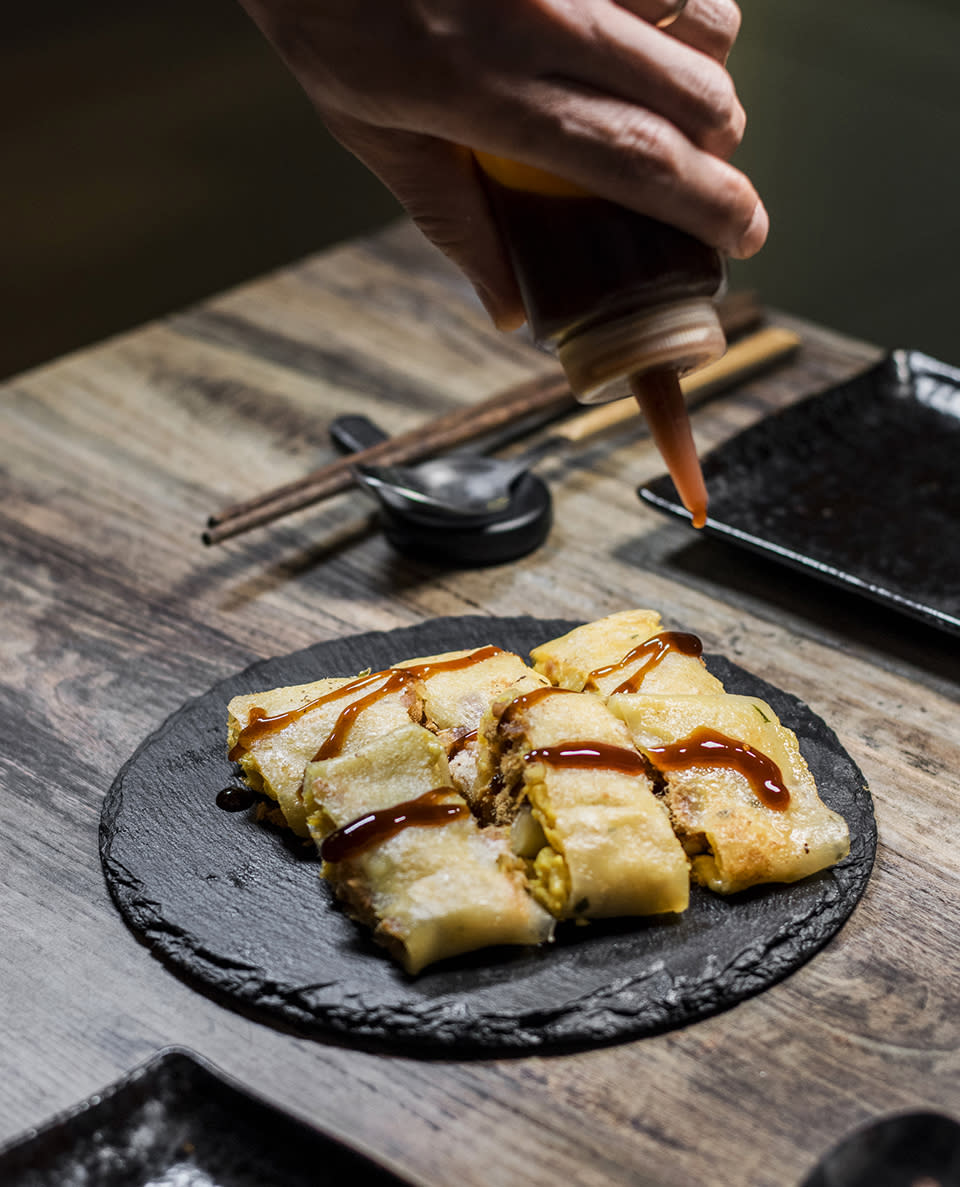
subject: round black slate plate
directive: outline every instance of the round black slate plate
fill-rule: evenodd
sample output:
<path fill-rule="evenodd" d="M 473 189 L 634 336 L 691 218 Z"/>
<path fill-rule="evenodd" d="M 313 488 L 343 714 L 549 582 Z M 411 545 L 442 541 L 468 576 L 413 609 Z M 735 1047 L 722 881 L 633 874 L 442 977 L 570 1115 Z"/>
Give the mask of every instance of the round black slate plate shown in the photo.
<path fill-rule="evenodd" d="M 225 754 L 226 706 L 232 695 L 380 667 L 411 656 L 493 643 L 521 653 L 577 624 L 524 618 L 461 617 L 434 620 L 414 627 L 343 638 L 255 664 L 186 704 L 144 742 L 118 775 L 105 800 L 101 823 L 101 854 L 108 886 L 126 921 L 167 965 L 226 1004 L 307 1034 L 440 1053 L 552 1050 L 646 1035 L 706 1017 L 772 985 L 809 959 L 843 924 L 865 888 L 877 844 L 871 799 L 861 774 L 830 729 L 801 702 L 717 656 L 707 662 L 729 690 L 763 697 L 796 734 L 826 803 L 846 817 L 852 836 L 851 855 L 837 867 L 797 884 L 764 887 L 725 899 L 694 887 L 690 908 L 680 919 L 622 920 L 561 928 L 556 943 L 541 949 L 490 949 L 429 968 L 414 979 L 405 974 L 333 902 L 315 861 L 298 856 L 248 812 L 230 814 L 214 803 L 220 789 L 239 781 Z"/>

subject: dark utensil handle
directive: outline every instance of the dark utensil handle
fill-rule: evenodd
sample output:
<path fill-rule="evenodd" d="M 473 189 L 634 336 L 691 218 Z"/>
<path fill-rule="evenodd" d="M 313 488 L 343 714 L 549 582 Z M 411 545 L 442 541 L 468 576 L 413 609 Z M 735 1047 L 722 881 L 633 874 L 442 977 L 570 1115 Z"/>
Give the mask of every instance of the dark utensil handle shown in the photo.
<path fill-rule="evenodd" d="M 347 454 L 359 452 L 388 440 L 389 435 L 364 414 L 344 414 L 334 419 L 328 430 L 331 440 L 340 451 Z"/>

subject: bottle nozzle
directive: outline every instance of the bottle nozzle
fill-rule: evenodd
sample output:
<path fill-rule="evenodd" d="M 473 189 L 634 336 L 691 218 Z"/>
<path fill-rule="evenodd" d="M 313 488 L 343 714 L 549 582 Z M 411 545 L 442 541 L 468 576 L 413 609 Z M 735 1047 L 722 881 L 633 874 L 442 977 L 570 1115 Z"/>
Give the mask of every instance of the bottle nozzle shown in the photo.
<path fill-rule="evenodd" d="M 693 526 L 701 529 L 707 521 L 708 497 L 677 372 L 672 370 L 659 370 L 632 377 L 630 384 L 631 389 L 641 407 L 654 441 L 663 457 L 683 504 L 691 514 Z"/>

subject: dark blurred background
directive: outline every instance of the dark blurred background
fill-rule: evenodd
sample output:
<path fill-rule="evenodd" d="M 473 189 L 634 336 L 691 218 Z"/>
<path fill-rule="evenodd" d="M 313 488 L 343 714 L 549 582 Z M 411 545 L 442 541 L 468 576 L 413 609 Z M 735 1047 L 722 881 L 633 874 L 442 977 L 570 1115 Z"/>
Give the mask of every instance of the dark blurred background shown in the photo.
<path fill-rule="evenodd" d="M 36 0 L 5 15 L 0 57 L 0 318 L 0 375 L 6 375 L 194 301 L 393 218 L 398 208 L 377 182 L 330 139 L 293 81 L 233 0 L 172 0 L 150 5 L 134 0 Z M 765 301 L 882 344 L 920 348 L 960 365 L 960 342 L 954 324 L 954 274 L 959 270 L 960 116 L 955 61 L 960 39 L 960 4 L 952 0 L 741 0 L 745 25 L 731 65 L 751 122 L 739 159 L 767 200 L 775 230 L 759 258 L 733 269 L 734 284 L 759 288 Z"/>

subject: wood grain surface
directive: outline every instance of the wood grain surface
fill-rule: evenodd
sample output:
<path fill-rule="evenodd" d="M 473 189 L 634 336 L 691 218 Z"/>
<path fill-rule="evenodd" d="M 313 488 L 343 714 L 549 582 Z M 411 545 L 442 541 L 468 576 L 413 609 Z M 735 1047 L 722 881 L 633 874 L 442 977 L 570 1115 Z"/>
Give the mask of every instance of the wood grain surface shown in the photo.
<path fill-rule="evenodd" d="M 185 1044 L 274 1101 L 422 1184 L 793 1184 L 850 1128 L 892 1111 L 933 1106 L 960 1115 L 959 858 L 952 837 L 960 788 L 958 640 L 664 521 L 637 501 L 635 487 L 663 470 L 639 419 L 539 467 L 555 494 L 556 524 L 544 548 L 523 562 L 475 572 L 440 571 L 396 556 L 374 529 L 370 504 L 356 491 L 210 551 L 199 540 L 209 510 L 301 475 L 334 456 L 325 427 L 338 412 L 364 412 L 393 433 L 555 366 L 522 338 L 498 335 L 450 269 L 405 225 L 337 249 L 198 307 L 14 379 L 2 391 L 0 542 L 0 919 L 0 1143 L 99 1089 L 166 1044 Z M 834 727 L 875 794 L 881 848 L 868 893 L 836 940 L 787 981 L 717 1017 L 661 1036 L 573 1055 L 474 1061 L 393 1057 L 292 1037 L 216 1005 L 169 974 L 125 928 L 106 893 L 96 850 L 103 793 L 139 742 L 187 699 L 249 662 L 345 634 L 463 613 L 589 618 L 631 605 L 650 605 L 727 657 L 800 697 Z M 697 409 L 693 429 L 704 449 L 775 408 L 851 374 L 877 357 L 877 350 L 782 316 L 805 340 L 795 361 Z"/>

